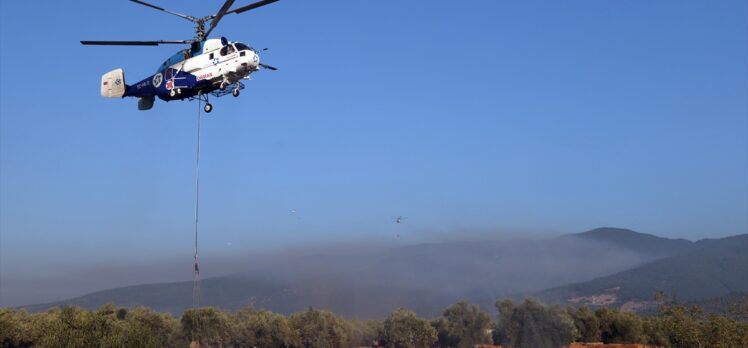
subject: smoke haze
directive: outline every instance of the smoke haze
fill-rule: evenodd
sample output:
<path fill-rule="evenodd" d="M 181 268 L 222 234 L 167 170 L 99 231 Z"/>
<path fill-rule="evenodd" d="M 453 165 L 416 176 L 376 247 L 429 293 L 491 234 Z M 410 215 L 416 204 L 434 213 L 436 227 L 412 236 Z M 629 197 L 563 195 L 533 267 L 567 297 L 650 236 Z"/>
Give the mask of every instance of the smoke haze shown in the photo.
<path fill-rule="evenodd" d="M 466 241 L 443 241 L 405 245 L 368 242 L 290 248 L 260 255 L 244 256 L 230 256 L 206 255 L 200 258 L 203 279 L 215 277 L 270 280 L 291 289 L 315 287 L 325 283 L 342 284 L 354 284 L 359 289 L 385 288 L 389 291 L 424 292 L 445 300 L 470 298 L 476 301 L 489 302 L 499 296 L 507 296 L 536 291 L 573 282 L 584 281 L 630 268 L 667 255 L 648 252 L 644 253 L 603 241 L 595 241 L 575 235 L 558 237 L 516 236 L 486 239 L 490 233 L 470 232 L 465 235 Z M 174 258 L 152 263 L 137 263 L 129 265 L 105 265 L 81 271 L 51 276 L 8 276 L 3 279 L 2 306 L 16 306 L 62 300 L 100 290 L 147 283 L 165 283 L 192 280 L 191 256 L 179 259 Z M 455 238 L 456 234 L 447 233 L 443 239 Z"/>

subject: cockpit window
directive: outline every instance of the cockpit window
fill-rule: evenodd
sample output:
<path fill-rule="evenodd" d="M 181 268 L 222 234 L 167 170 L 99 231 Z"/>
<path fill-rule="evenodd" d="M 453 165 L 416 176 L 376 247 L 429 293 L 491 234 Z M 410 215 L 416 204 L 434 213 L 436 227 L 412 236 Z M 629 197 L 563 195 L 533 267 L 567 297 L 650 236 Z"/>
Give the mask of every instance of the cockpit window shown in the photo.
<path fill-rule="evenodd" d="M 236 43 L 235 45 L 237 50 L 240 51 L 241 51 L 245 50 L 254 51 L 253 48 L 250 47 L 242 43 Z"/>
<path fill-rule="evenodd" d="M 222 48 L 220 52 L 221 56 L 224 56 L 235 52 L 233 45 L 227 45 Z"/>

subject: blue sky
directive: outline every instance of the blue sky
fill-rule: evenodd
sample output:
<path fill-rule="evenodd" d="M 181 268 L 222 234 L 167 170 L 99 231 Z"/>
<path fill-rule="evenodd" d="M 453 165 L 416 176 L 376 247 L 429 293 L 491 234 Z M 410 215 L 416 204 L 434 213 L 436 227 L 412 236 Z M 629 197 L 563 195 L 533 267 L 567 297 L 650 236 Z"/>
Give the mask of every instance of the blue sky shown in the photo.
<path fill-rule="evenodd" d="M 747 233 L 748 225 L 748 91 L 746 1 L 304 1 L 284 0 L 256 11 L 226 17 L 212 34 L 270 49 L 262 60 L 282 70 L 258 72 L 239 98 L 213 99 L 214 111 L 203 121 L 201 244 L 205 254 L 226 254 L 312 244 L 366 241 L 412 243 L 471 229 L 501 233 L 574 233 L 601 226 L 624 227 L 663 236 L 695 239 Z M 152 111 L 138 112 L 135 99 L 106 99 L 99 96 L 100 75 L 121 66 L 130 84 L 148 76 L 180 46 L 140 47 L 84 47 L 78 40 L 171 40 L 192 38 L 191 23 L 123 0 L 111 1 L 45 2 L 29 11 L 27 3 L 0 1 L 0 190 L 0 269 L 5 275 L 30 272 L 38 276 L 103 264 L 191 256 L 196 103 L 157 101 Z M 196 16 L 217 12 L 221 1 L 184 2 L 152 0 L 157 5 Z M 392 216 L 407 215 L 406 223 L 396 225 Z"/>

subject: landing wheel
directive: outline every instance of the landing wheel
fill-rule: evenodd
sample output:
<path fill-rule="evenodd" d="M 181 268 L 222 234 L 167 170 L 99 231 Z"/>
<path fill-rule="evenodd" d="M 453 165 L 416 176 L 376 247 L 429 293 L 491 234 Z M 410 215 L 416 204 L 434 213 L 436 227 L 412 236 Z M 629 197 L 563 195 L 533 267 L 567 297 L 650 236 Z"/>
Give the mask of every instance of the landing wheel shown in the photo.
<path fill-rule="evenodd" d="M 213 108 L 212 109 L 212 104 L 208 103 L 207 102 L 204 106 L 204 111 L 205 113 L 209 113 L 211 112 Z"/>
<path fill-rule="evenodd" d="M 240 95 L 240 91 L 239 89 L 235 89 L 232 91 L 232 95 L 235 97 L 238 97 Z"/>
<path fill-rule="evenodd" d="M 226 84 L 222 83 L 219 85 L 219 89 L 222 91 L 224 91 L 226 87 Z"/>
<path fill-rule="evenodd" d="M 181 94 L 182 93 L 181 88 L 178 88 L 177 90 L 177 94 Z"/>
<path fill-rule="evenodd" d="M 176 96 L 176 92 L 173 88 L 172 90 L 170 90 L 169 94 L 171 97 L 175 97 Z"/>

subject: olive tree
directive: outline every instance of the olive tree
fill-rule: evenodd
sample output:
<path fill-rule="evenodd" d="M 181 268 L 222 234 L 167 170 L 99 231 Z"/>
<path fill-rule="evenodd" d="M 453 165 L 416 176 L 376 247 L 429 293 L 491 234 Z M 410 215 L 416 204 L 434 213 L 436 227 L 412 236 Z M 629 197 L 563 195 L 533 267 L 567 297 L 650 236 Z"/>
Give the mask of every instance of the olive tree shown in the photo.
<path fill-rule="evenodd" d="M 317 310 L 310 307 L 307 311 L 292 314 L 290 317 L 290 322 L 299 340 L 300 346 L 304 348 L 319 348 L 342 347 L 348 346 L 347 340 L 345 323 L 331 312 L 321 310 Z"/>
<path fill-rule="evenodd" d="M 383 331 L 381 335 L 382 343 L 389 348 L 424 348 L 429 347 L 437 341 L 437 332 L 428 321 L 418 318 L 414 312 L 401 308 L 392 312 L 385 320 L 383 324 Z"/>
<path fill-rule="evenodd" d="M 184 312 L 181 318 L 181 334 L 184 339 L 193 342 L 198 342 L 200 346 L 219 347 L 224 346 L 228 343 L 230 330 L 226 314 L 217 308 L 207 307 L 203 308 L 188 309 Z"/>
<path fill-rule="evenodd" d="M 448 347 L 467 348 L 471 348 L 478 344 L 491 343 L 491 338 L 490 331 L 493 325 L 489 315 L 481 311 L 478 306 L 472 305 L 465 301 L 461 301 L 443 310 L 443 315 L 432 323 L 438 334 L 438 340 L 439 346 Z"/>
<path fill-rule="evenodd" d="M 238 311 L 230 318 L 231 332 L 231 345 L 237 347 L 284 347 L 297 345 L 298 339 L 289 321 L 285 316 L 268 311 L 256 311 L 250 307 L 247 307 Z"/>
<path fill-rule="evenodd" d="M 526 299 L 520 306 L 515 306 L 511 300 L 497 301 L 496 306 L 499 312 L 499 318 L 494 337 L 496 342 L 504 345 L 519 348 L 527 347 L 540 348 L 553 348 L 567 345 L 579 336 L 572 319 L 567 312 L 557 306 L 546 306 L 533 299 Z"/>

